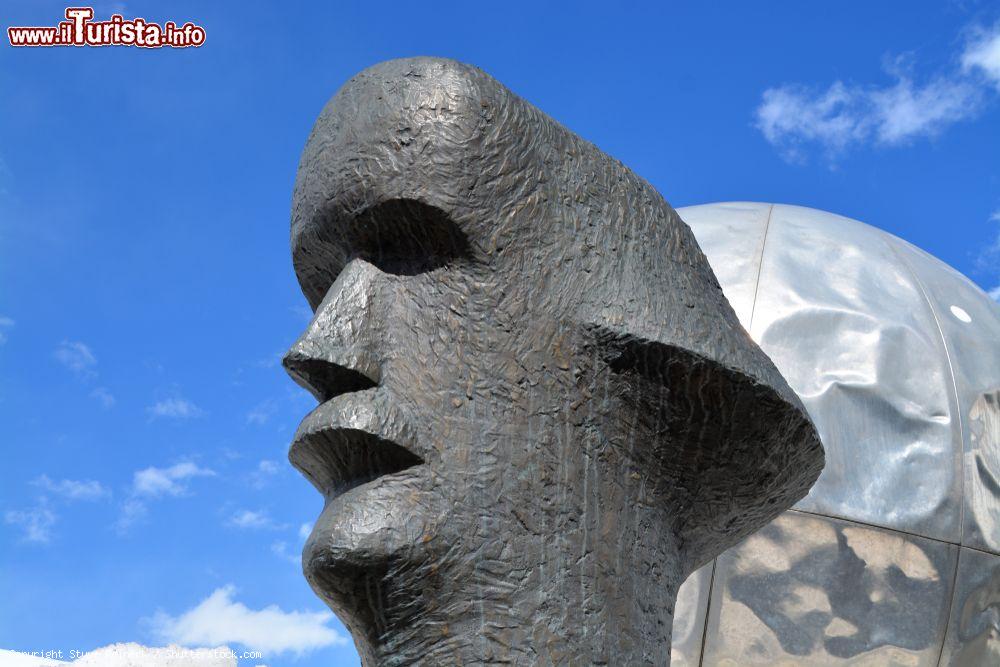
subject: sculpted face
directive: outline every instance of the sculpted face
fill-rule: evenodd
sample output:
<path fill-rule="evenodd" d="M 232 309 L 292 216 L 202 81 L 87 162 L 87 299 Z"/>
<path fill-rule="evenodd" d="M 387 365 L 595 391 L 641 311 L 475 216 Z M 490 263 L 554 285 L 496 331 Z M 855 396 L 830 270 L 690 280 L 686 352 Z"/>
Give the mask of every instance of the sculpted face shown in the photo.
<path fill-rule="evenodd" d="M 803 496 L 822 466 L 822 451 L 808 417 L 769 361 L 742 330 L 688 228 L 648 184 L 475 69 L 448 60 L 421 58 L 383 63 L 355 77 L 327 104 L 305 148 L 296 184 L 292 225 L 293 258 L 298 280 L 316 315 L 283 361 L 291 376 L 315 395 L 320 404 L 298 427 L 289 458 L 324 496 L 326 503 L 303 553 L 304 571 L 312 586 L 350 628 L 365 664 L 514 661 L 535 664 L 662 663 L 668 651 L 674 592 L 686 574 Z"/>

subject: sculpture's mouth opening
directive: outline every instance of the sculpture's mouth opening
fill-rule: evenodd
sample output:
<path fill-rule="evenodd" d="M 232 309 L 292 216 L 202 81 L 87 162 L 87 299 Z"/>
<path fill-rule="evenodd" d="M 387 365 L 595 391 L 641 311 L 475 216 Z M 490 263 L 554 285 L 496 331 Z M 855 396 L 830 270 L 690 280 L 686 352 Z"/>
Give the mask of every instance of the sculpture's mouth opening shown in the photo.
<path fill-rule="evenodd" d="M 305 418 L 297 431 L 289 453 L 289 460 L 324 496 L 328 502 L 336 497 L 374 480 L 395 474 L 424 463 L 424 459 L 414 453 L 412 433 L 401 414 L 387 403 L 385 396 L 378 388 L 339 396 L 322 404 Z"/>

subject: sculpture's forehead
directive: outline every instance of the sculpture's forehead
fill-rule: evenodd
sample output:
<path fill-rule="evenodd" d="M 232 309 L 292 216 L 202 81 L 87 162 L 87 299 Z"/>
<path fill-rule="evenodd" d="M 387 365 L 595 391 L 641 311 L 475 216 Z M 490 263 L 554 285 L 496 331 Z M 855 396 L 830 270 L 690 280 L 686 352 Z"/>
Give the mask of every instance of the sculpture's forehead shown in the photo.
<path fill-rule="evenodd" d="M 658 259 L 678 263 L 714 282 L 693 236 L 655 189 L 617 161 L 557 123 L 480 70 L 455 62 L 428 57 L 381 63 L 350 80 L 324 108 L 307 143 L 296 180 L 292 221 L 292 244 L 302 287 L 314 302 L 315 283 L 325 282 L 310 274 L 327 272 L 314 261 L 331 253 L 317 250 L 317 245 L 336 244 L 343 231 L 338 225 L 392 199 L 417 202 L 444 212 L 467 235 L 471 244 L 503 262 L 501 251 L 519 245 L 546 264 L 559 261 L 564 249 L 578 247 L 584 252 L 609 250 L 605 257 L 619 263 L 651 262 L 647 248 L 655 248 Z M 585 279 L 589 266 L 576 277 Z"/>

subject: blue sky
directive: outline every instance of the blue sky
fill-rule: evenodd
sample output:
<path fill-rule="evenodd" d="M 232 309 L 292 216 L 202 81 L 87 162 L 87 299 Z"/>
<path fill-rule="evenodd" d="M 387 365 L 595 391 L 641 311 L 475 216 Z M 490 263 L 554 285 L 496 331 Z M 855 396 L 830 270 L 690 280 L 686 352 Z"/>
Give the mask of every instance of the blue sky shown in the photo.
<path fill-rule="evenodd" d="M 518 93 L 646 178 L 675 206 L 736 199 L 807 205 L 860 219 L 902 237 L 953 265 L 989 291 L 1000 287 L 1000 17 L 995 4 L 971 2 L 787 3 L 468 3 L 97 3 L 96 14 L 199 23 L 208 33 L 204 47 L 177 51 L 127 48 L 27 49 L 0 49 L 0 649 L 88 649 L 123 641 L 264 649 L 266 665 L 356 665 L 353 644 L 305 584 L 297 563 L 303 533 L 321 509 L 321 497 L 285 461 L 287 441 L 314 400 L 285 377 L 277 360 L 308 320 L 308 310 L 293 277 L 288 248 L 289 203 L 299 154 L 320 107 L 351 74 L 380 60 L 420 54 L 448 56 L 480 66 Z M 33 0 L 4 3 L 2 25 L 55 25 L 66 5 Z"/>

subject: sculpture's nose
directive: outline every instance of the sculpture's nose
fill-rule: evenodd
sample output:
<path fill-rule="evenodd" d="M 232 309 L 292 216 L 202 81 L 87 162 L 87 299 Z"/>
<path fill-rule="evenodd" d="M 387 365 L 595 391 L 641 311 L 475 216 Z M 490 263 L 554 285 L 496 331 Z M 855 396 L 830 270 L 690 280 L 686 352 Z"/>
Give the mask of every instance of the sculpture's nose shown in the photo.
<path fill-rule="evenodd" d="M 348 264 L 329 290 L 304 333 L 291 347 L 282 360 L 283 366 L 294 381 L 312 393 L 321 403 L 341 394 L 376 387 L 381 378 L 380 360 L 373 343 L 380 339 L 378 315 L 375 311 L 382 274 L 378 269 L 361 259 L 355 259 Z"/>

